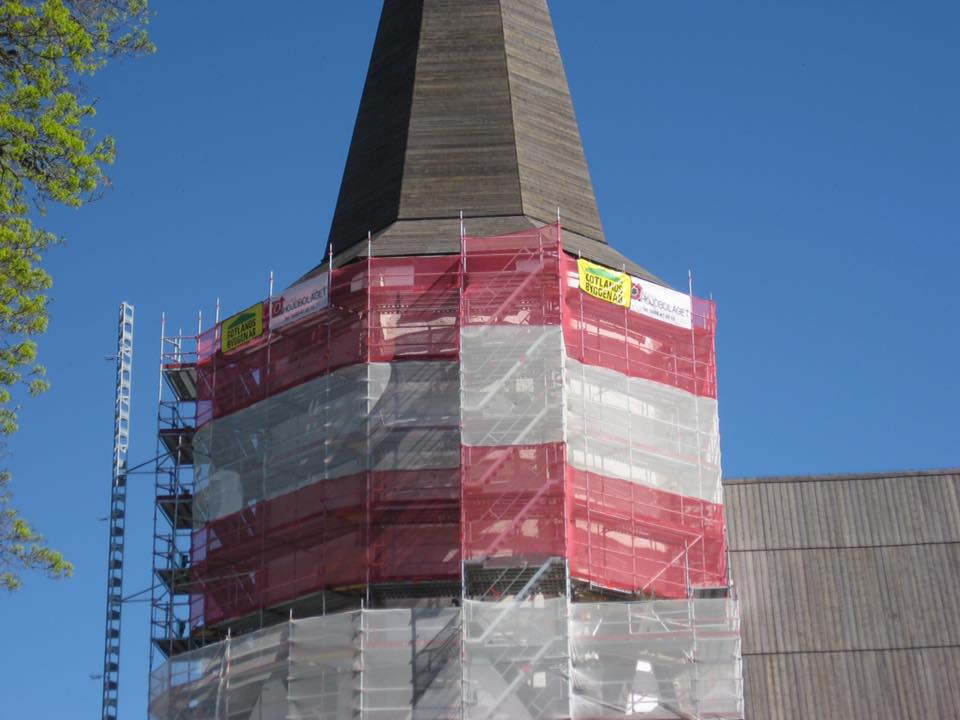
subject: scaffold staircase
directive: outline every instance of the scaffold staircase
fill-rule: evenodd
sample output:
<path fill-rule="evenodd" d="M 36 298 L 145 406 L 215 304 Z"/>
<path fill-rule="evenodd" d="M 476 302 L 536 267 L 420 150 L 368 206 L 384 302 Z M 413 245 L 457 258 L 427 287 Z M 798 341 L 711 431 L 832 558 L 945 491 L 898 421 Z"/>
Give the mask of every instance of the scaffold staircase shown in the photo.
<path fill-rule="evenodd" d="M 438 633 L 425 645 L 415 651 L 413 662 L 413 691 L 412 704 L 415 713 L 418 704 L 434 683 L 443 670 L 454 660 L 459 660 L 461 651 L 462 625 L 462 617 L 461 613 L 455 613 Z"/>
<path fill-rule="evenodd" d="M 197 399 L 196 338 L 179 333 L 167 336 L 165 318 L 161 324 L 161 348 L 157 427 L 157 458 L 155 462 L 155 494 L 151 606 L 151 670 L 164 659 L 198 647 L 201 643 L 192 636 L 190 627 L 191 537 L 193 526 L 193 444 Z"/>

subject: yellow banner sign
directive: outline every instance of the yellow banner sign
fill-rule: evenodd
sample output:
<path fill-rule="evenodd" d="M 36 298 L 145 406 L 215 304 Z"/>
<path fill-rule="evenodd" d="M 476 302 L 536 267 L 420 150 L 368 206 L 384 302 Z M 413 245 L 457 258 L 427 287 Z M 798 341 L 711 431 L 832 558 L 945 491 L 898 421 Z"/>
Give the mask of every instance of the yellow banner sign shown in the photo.
<path fill-rule="evenodd" d="M 628 274 L 614 271 L 580 258 L 578 262 L 580 288 L 588 294 L 608 302 L 625 307 L 630 307 L 632 287 L 631 278 Z"/>
<path fill-rule="evenodd" d="M 242 346 L 259 337 L 263 334 L 263 306 L 261 302 L 225 320 L 221 327 L 221 346 L 222 352 L 227 353 Z"/>

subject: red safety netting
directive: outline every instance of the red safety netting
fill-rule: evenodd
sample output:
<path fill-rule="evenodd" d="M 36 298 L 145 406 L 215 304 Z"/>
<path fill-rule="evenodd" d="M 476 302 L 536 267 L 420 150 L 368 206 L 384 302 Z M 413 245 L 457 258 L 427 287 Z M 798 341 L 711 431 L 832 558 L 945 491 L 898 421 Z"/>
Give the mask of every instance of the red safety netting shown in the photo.
<path fill-rule="evenodd" d="M 577 259 L 564 255 L 563 271 L 568 281 L 564 283 L 564 337 L 568 355 L 582 362 L 616 371 L 632 377 L 644 378 L 702 396 L 716 398 L 716 365 L 715 350 L 716 310 L 714 302 L 690 297 L 692 308 L 692 329 L 677 326 L 602 300 L 580 291 L 574 280 L 577 275 Z"/>
<path fill-rule="evenodd" d="M 242 409 L 286 388 L 294 386 L 338 367 L 363 362 L 367 352 L 365 328 L 362 321 L 367 311 L 366 265 L 352 265 L 334 272 L 329 307 L 276 333 L 271 333 L 269 325 L 269 303 L 264 302 L 264 333 L 260 339 L 228 353 L 220 351 L 219 325 L 203 334 L 198 355 L 198 387 L 197 426 Z"/>
<path fill-rule="evenodd" d="M 275 500 L 258 503 L 238 513 L 213 521 L 194 533 L 192 577 L 203 600 L 193 608 L 192 624 L 214 624 L 248 614 L 286 599 L 311 594 L 331 583 L 338 585 L 359 583 L 365 573 L 366 542 L 365 485 L 362 478 L 351 477 L 317 483 Z"/>
<path fill-rule="evenodd" d="M 406 582 L 425 579 L 455 579 L 459 577 L 459 471 L 453 470 L 379 471 L 320 481 L 205 524 L 194 536 L 193 578 L 199 591 L 193 601 L 193 623 L 214 624 L 329 588 L 343 588 L 369 582 Z M 264 304 L 264 336 L 228 354 L 220 351 L 219 326 L 201 335 L 198 342 L 198 427 L 337 369 L 361 363 L 456 358 L 458 350 L 459 256 L 402 258 L 376 258 L 333 270 L 328 306 L 277 331 L 270 331 L 268 304 Z M 309 449 L 293 448 L 291 462 L 306 463 Z M 269 459 L 276 466 L 285 460 L 274 455 Z M 411 387 L 411 400 L 420 391 Z M 245 474 L 244 465 L 233 469 Z M 426 438 L 429 427 L 419 433 Z"/>
<path fill-rule="evenodd" d="M 333 270 L 328 307 L 274 332 L 270 330 L 269 303 L 264 303 L 264 334 L 260 339 L 229 353 L 220 352 L 219 325 L 203 333 L 198 340 L 198 382 L 197 427 L 338 368 L 369 361 L 378 362 L 407 359 L 456 358 L 458 345 L 457 321 L 459 297 L 458 257 L 377 258 Z"/>
<path fill-rule="evenodd" d="M 544 349 L 544 326 L 559 326 L 561 319 L 560 287 L 561 249 L 558 227 L 552 226 L 495 238 L 465 238 L 463 244 L 463 290 L 460 321 L 462 327 L 486 326 L 497 329 L 483 333 L 465 331 L 461 346 L 462 410 L 463 447 L 461 452 L 463 555 L 467 560 L 534 562 L 565 554 L 566 543 L 565 522 L 564 445 L 560 436 L 553 443 L 532 445 L 522 442 L 531 428 L 543 424 L 545 412 L 559 417 L 562 407 L 538 406 L 538 400 L 562 388 L 559 342 L 546 360 L 534 357 Z M 515 422 L 511 416 L 521 412 L 521 407 L 534 408 L 526 413 L 532 419 Z M 473 395 L 483 396 L 475 412 L 472 408 Z M 498 445 L 505 438 L 517 444 Z M 505 355 L 511 358 L 505 365 L 500 362 Z"/>
<path fill-rule="evenodd" d="M 571 498 L 571 518 L 570 567 L 572 575 L 607 588 L 668 598 L 685 598 L 688 586 L 718 586 L 726 583 L 726 561 L 723 506 L 568 467 L 567 476 Z"/>
<path fill-rule="evenodd" d="M 560 291 L 561 248 L 559 241 L 560 229 L 554 225 L 501 237 L 487 238 L 465 237 L 463 243 L 463 291 L 460 325 L 559 325 L 561 312 Z"/>
<path fill-rule="evenodd" d="M 372 262 L 373 280 L 370 293 L 371 315 L 368 323 L 369 337 L 369 361 L 384 362 L 396 360 L 457 358 L 459 338 L 458 325 L 459 301 L 459 258 L 455 256 L 436 256 L 438 257 L 374 258 Z"/>
<path fill-rule="evenodd" d="M 464 398 L 471 398 L 470 381 L 478 385 L 492 405 L 505 407 L 504 414 L 463 409 L 463 558 L 495 561 L 503 557 L 531 563 L 553 554 L 569 557 L 572 576 L 610 589 L 669 597 L 686 597 L 689 586 L 723 584 L 726 576 L 722 506 L 567 466 L 564 442 L 536 445 L 470 446 L 470 442 L 483 444 L 484 431 L 489 428 L 489 437 L 509 436 L 509 414 L 526 407 L 522 387 L 542 395 L 565 382 L 561 368 L 534 358 L 533 345 L 541 349 L 546 335 L 518 330 L 480 333 L 476 344 L 466 342 L 476 334 L 465 332 L 460 349 Z M 467 238 L 464 243 L 464 290 L 461 321 L 463 326 L 552 325 L 561 322 L 567 356 L 631 377 L 645 379 L 711 398 L 716 396 L 714 339 L 715 313 L 714 304 L 690 298 L 692 325 L 686 329 L 591 296 L 578 289 L 576 260 L 561 251 L 556 227 L 497 238 Z M 496 373 L 504 370 L 510 389 L 498 391 Z M 497 356 L 521 357 L 517 364 L 497 364 Z M 537 415 L 518 432 L 547 423 Z M 561 414 L 565 408 L 543 406 L 543 410 Z M 493 368 L 489 377 L 483 373 L 484 366 Z"/>
<path fill-rule="evenodd" d="M 548 445 L 462 448 L 462 511 L 463 557 L 467 560 L 488 559 L 499 562 L 510 557 L 513 562 L 542 562 L 549 557 L 562 557 L 566 553 L 564 458 L 564 447 L 562 442 Z"/>
<path fill-rule="evenodd" d="M 693 328 L 678 327 L 584 294 L 575 286 L 576 260 L 562 252 L 559 227 L 551 226 L 497 238 L 464 238 L 462 256 L 377 258 L 334 270 L 328 307 L 272 332 L 266 305 L 264 337 L 230 353 L 222 354 L 216 327 L 198 339 L 198 427 L 245 410 L 255 403 L 342 368 L 365 363 L 460 359 L 461 406 L 445 429 L 456 453 L 456 414 L 461 418 L 460 468 L 374 471 L 340 477 L 310 469 L 321 450 L 296 442 L 265 455 L 278 473 L 293 477 L 289 488 L 316 477 L 316 482 L 215 519 L 195 531 L 191 572 L 196 589 L 192 623 L 213 625 L 329 589 L 344 590 L 367 584 L 459 579 L 461 559 L 531 564 L 552 556 L 568 557 L 572 576 L 606 588 L 684 598 L 690 586 L 722 584 L 726 578 L 722 505 L 644 486 L 642 473 L 615 479 L 574 467 L 574 444 L 567 438 L 566 358 L 715 399 L 714 304 L 693 298 Z M 438 428 L 418 427 L 414 417 L 381 427 L 383 445 L 399 431 L 397 455 L 419 452 L 439 439 Z M 425 380 L 397 373 L 397 382 L 410 383 L 410 396 L 389 395 L 418 408 Z M 681 459 L 688 465 L 704 460 L 687 449 Z M 245 459 L 226 469 L 243 476 Z M 632 447 L 643 451 L 644 438 L 631 436 Z M 360 453 L 372 441 L 352 439 Z M 670 457 L 655 472 L 668 476 Z M 395 467 L 412 467 L 397 457 Z M 365 431 L 379 427 L 375 417 Z M 592 432 L 603 441 L 603 427 Z"/>
<path fill-rule="evenodd" d="M 193 533 L 192 576 L 197 591 L 191 623 L 212 625 L 328 589 L 342 590 L 371 583 L 408 582 L 422 580 L 457 580 L 460 572 L 460 539 L 459 482 L 457 470 L 372 472 L 318 482 L 271 500 L 261 501 L 240 512 L 212 521 Z"/>

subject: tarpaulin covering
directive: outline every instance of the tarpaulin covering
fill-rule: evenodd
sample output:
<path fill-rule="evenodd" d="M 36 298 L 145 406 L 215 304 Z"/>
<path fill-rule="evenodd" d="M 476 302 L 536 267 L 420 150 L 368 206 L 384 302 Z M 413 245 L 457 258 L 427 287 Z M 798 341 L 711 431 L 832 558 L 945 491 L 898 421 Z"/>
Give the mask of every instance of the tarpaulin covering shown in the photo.
<path fill-rule="evenodd" d="M 461 402 L 462 444 L 469 446 L 487 446 L 537 444 L 563 441 L 563 350 L 561 329 L 557 326 L 491 326 L 465 326 L 461 332 Z"/>
<path fill-rule="evenodd" d="M 515 718 L 565 718 L 570 716 L 570 663 L 567 612 L 568 604 L 564 598 L 539 598 L 519 604 L 508 601 L 500 603 L 466 602 L 463 609 L 464 632 L 463 671 L 464 689 L 470 701 L 464 704 L 464 720 L 511 720 Z"/>
<path fill-rule="evenodd" d="M 494 604 L 467 600 L 461 608 L 388 610 L 364 610 L 293 620 L 172 658 L 150 676 L 150 720 L 338 720 L 348 718 L 387 720 L 506 720 L 624 718 L 671 720 L 682 718 L 742 719 L 739 625 L 736 603 L 730 600 L 694 600 L 616 603 L 568 603 L 567 599 L 534 597 L 521 603 L 508 599 Z"/>

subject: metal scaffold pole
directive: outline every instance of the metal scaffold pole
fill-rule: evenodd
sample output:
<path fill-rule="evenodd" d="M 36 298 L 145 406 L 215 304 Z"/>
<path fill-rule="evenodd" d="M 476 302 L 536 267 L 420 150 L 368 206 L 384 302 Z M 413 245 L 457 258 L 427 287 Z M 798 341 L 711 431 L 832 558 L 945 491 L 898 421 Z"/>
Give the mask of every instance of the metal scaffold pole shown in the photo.
<path fill-rule="evenodd" d="M 120 306 L 116 363 L 115 407 L 110 511 L 108 520 L 109 526 L 104 660 L 102 678 L 102 720 L 116 720 L 118 713 L 118 698 L 121 642 L 121 626 L 126 503 L 127 463 L 129 443 L 134 327 L 134 307 L 124 301 Z"/>

